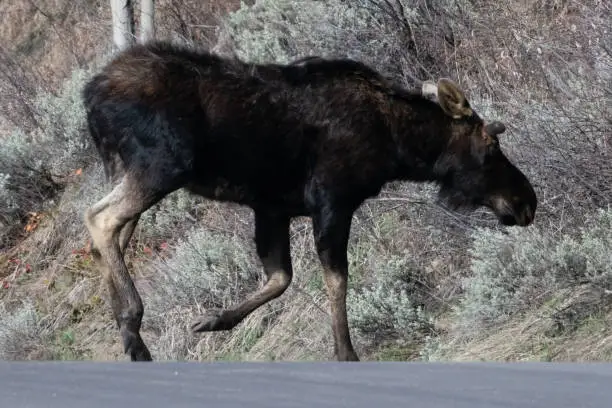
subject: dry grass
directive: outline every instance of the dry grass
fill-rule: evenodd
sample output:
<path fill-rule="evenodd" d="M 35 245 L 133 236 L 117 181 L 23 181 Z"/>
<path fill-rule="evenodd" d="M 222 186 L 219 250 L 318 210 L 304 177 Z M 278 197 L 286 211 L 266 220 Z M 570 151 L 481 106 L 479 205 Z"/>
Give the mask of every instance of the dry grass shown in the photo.
<path fill-rule="evenodd" d="M 609 328 L 612 321 L 612 296 L 608 294 L 607 302 L 602 303 L 600 293 L 593 293 L 592 288 L 578 288 L 557 292 L 555 298 L 546 305 L 524 315 L 519 319 L 514 319 L 505 324 L 483 332 L 471 339 L 444 336 L 438 340 L 434 350 L 427 358 L 431 360 L 472 361 L 478 360 L 489 361 L 608 361 L 612 361 L 612 334 Z"/>

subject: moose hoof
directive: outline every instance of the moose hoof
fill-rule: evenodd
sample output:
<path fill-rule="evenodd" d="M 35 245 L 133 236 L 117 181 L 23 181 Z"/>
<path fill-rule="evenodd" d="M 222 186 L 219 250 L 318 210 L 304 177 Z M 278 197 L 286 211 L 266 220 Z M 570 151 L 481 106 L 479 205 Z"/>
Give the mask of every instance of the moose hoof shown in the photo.
<path fill-rule="evenodd" d="M 134 348 L 129 350 L 131 361 L 152 361 L 152 357 L 147 347 L 143 344 L 143 346 L 139 348 Z"/>
<path fill-rule="evenodd" d="M 195 319 L 191 326 L 192 332 L 219 331 L 232 329 L 236 324 L 226 310 L 213 309 L 208 311 L 202 316 Z"/>
<path fill-rule="evenodd" d="M 124 352 L 129 355 L 132 361 L 152 361 L 152 357 L 149 350 L 144 343 L 140 335 L 130 332 L 126 330 L 121 333 L 123 338 L 124 346 Z"/>
<path fill-rule="evenodd" d="M 356 353 L 353 352 L 339 357 L 338 359 L 339 361 L 350 362 L 359 362 L 360 360 Z"/>

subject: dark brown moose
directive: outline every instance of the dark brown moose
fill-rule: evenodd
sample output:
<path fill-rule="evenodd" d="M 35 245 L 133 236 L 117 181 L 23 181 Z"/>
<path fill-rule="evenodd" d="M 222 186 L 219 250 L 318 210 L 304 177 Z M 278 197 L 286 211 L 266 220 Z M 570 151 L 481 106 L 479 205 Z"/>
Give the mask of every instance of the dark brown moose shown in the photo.
<path fill-rule="evenodd" d="M 350 60 L 309 58 L 290 65 L 252 64 L 162 42 L 134 46 L 120 53 L 85 86 L 83 94 L 90 134 L 101 157 L 108 180 L 114 181 L 115 189 L 86 211 L 85 222 L 93 241 L 93 253 L 104 272 L 125 352 L 134 360 L 151 360 L 151 355 L 139 334 L 144 307 L 124 262 L 124 252 L 141 214 L 169 193 L 182 188 L 210 199 L 236 202 L 254 210 L 256 250 L 267 275 L 267 283 L 247 299 L 226 310 L 210 310 L 191 325 L 194 332 L 231 330 L 255 309 L 284 293 L 292 280 L 289 234 L 290 219 L 299 216 L 311 216 L 315 241 L 330 302 L 335 355 L 339 361 L 359 361 L 351 341 L 347 319 L 346 298 L 348 272 L 347 245 L 353 213 L 365 199 L 376 196 L 388 181 L 399 180 L 439 183 L 441 196 L 454 206 L 489 207 L 504 225 L 528 226 L 533 220 L 538 200 L 528 179 L 504 156 L 497 138 L 506 129 L 500 122 L 485 123 L 470 106 L 462 91 L 449 79 L 426 83 L 417 91 L 403 90 L 364 64 Z"/>

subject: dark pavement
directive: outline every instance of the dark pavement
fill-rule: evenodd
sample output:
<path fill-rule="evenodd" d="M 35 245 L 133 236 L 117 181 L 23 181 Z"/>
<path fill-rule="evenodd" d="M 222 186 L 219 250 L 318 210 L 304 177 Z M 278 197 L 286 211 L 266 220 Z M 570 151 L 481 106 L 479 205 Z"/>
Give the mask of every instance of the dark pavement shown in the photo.
<path fill-rule="evenodd" d="M 0 408 L 49 408 L 146 407 L 247 407 L 251 408 L 330 407 L 372 408 L 397 407 L 492 408 L 496 407 L 537 408 L 612 408 L 612 364 L 518 363 L 339 363 L 335 362 L 305 363 L 276 362 L 272 363 L 141 363 L 120 362 L 114 363 L 91 362 L 0 362 Z"/>

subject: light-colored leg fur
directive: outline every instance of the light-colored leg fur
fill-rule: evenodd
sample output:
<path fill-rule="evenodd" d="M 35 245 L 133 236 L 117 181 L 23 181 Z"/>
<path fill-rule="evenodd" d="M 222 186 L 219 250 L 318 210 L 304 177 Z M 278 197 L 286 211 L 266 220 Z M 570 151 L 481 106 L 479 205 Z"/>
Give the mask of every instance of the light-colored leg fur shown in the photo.
<path fill-rule="evenodd" d="M 325 266 L 324 269 L 324 279 L 331 308 L 332 328 L 335 347 L 335 353 L 339 361 L 360 361 L 354 350 L 351 340 L 349 330 L 346 305 L 348 271 L 344 269 L 335 269 Z"/>
<path fill-rule="evenodd" d="M 118 324 L 123 340 L 125 352 L 130 354 L 132 360 L 151 360 L 151 356 L 139 333 L 144 310 L 141 298 L 130 276 L 124 261 L 124 252 L 141 213 L 149 207 L 150 201 L 140 190 L 137 183 L 131 182 L 128 176 L 124 176 L 120 183 L 106 196 L 90 208 L 85 214 L 85 222 L 93 241 L 93 250 L 99 252 L 99 262 L 108 285 L 113 312 Z"/>

